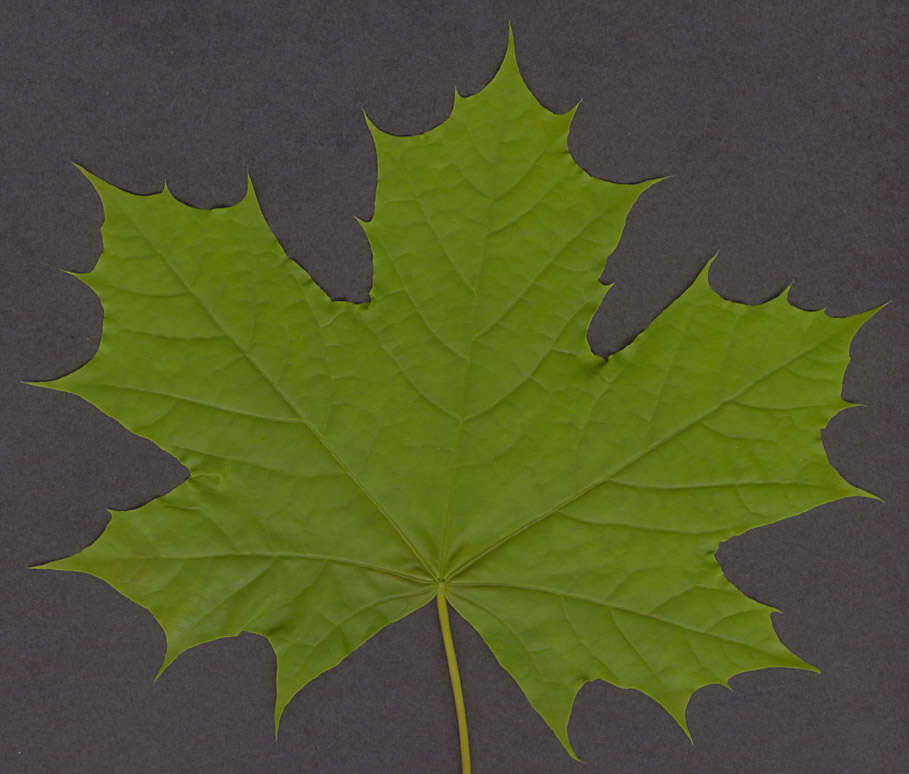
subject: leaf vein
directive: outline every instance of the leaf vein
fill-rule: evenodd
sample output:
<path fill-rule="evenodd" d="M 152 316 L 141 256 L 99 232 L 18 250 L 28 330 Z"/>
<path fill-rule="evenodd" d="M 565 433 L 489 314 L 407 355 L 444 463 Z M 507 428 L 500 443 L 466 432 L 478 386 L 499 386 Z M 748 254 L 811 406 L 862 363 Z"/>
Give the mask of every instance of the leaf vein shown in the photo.
<path fill-rule="evenodd" d="M 454 578 L 474 564 L 527 530 L 535 526 L 600 486 L 609 482 L 617 475 L 654 452 L 686 430 L 698 424 L 747 392 L 787 367 L 800 358 L 822 346 L 838 335 L 840 331 L 835 331 L 764 374 L 732 395 L 724 399 L 712 408 L 702 413 L 666 434 L 600 478 L 596 479 L 579 492 L 565 498 L 549 510 L 524 523 L 462 563 L 452 571 L 448 578 Z"/>
<path fill-rule="evenodd" d="M 433 574 L 429 564 L 397 522 L 378 501 L 343 460 L 334 450 L 315 426 L 307 421 L 297 406 L 291 401 L 271 378 L 248 350 L 241 346 L 232 333 L 205 303 L 170 262 L 164 252 L 158 248 L 129 210 L 123 209 L 136 230 L 145 240 L 149 246 L 161 259 L 163 263 L 198 302 L 200 306 L 212 320 L 226 335 L 287 406 L 296 414 L 335 462 L 357 486 L 392 528 L 399 538 L 428 573 Z"/>

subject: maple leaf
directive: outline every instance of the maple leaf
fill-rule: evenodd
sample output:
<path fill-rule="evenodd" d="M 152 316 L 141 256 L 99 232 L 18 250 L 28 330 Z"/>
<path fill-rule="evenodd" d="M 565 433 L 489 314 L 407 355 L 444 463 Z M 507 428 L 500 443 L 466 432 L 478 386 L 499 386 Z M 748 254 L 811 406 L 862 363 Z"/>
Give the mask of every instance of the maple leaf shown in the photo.
<path fill-rule="evenodd" d="M 792 307 L 782 295 L 757 307 L 729 302 L 710 290 L 706 271 L 628 347 L 605 361 L 589 352 L 585 330 L 604 293 L 597 279 L 636 198 L 655 181 L 623 186 L 593 178 L 573 163 L 566 142 L 573 111 L 557 116 L 539 105 L 521 81 L 511 40 L 500 72 L 478 96 L 456 99 L 450 119 L 422 136 L 390 136 L 370 124 L 379 163 L 375 216 L 363 225 L 374 254 L 374 288 L 368 305 L 333 302 L 284 252 L 264 220 L 252 188 L 235 206 L 211 210 L 189 208 L 167 193 L 134 196 L 86 173 L 104 202 L 103 253 L 95 270 L 80 277 L 99 294 L 105 311 L 99 351 L 86 366 L 45 386 L 74 392 L 178 458 L 191 472 L 187 481 L 138 509 L 113 514 L 101 538 L 80 553 L 42 567 L 91 573 L 152 612 L 167 634 L 163 669 L 194 644 L 247 631 L 266 636 L 277 656 L 275 723 L 295 693 L 388 624 L 436 599 L 455 690 L 466 770 L 466 725 L 448 619 L 447 601 L 477 630 L 569 752 L 567 727 L 573 699 L 584 682 L 600 679 L 650 695 L 686 730 L 685 707 L 696 689 L 762 667 L 812 668 L 778 642 L 767 607 L 745 596 L 726 580 L 713 554 L 722 540 L 838 498 L 866 493 L 848 483 L 827 462 L 819 431 L 841 407 L 840 387 L 851 338 L 870 313 L 841 319 Z"/>

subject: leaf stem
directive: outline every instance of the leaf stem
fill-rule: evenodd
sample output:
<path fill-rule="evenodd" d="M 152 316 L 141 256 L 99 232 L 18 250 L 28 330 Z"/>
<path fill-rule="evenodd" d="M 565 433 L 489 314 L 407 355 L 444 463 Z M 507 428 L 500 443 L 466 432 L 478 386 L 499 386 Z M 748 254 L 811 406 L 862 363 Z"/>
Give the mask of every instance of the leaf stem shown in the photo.
<path fill-rule="evenodd" d="M 438 615 L 442 637 L 446 654 L 458 725 L 461 760 L 461 774 L 470 774 L 471 768 L 467 723 L 459 671 L 452 637 L 444 584 L 440 582 L 436 598 Z"/>

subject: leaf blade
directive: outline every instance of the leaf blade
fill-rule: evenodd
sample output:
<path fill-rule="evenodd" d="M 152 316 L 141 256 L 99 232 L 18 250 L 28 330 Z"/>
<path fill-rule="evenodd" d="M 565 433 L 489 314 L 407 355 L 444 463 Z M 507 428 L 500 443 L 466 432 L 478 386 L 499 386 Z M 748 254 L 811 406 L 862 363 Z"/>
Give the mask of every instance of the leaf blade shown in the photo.
<path fill-rule="evenodd" d="M 646 693 L 663 706 L 688 734 L 684 710 L 695 689 L 745 670 L 773 666 L 812 668 L 777 641 L 767 608 L 740 594 L 723 576 L 713 554 L 721 540 L 841 497 L 868 494 L 842 479 L 826 460 L 819 430 L 846 403 L 838 396 L 851 338 L 868 315 L 838 319 L 794 309 L 781 296 L 755 308 L 723 300 L 710 290 L 706 271 L 631 345 L 604 363 L 586 347 L 586 326 L 605 293 L 595 279 L 618 242 L 631 207 L 654 180 L 626 186 L 595 179 L 573 163 L 566 144 L 573 112 L 553 115 L 523 86 L 511 37 L 501 69 L 483 93 L 457 98 L 450 120 L 418 137 L 392 137 L 368 122 L 380 160 L 375 214 L 363 227 L 374 252 L 375 282 L 369 305 L 333 303 L 286 255 L 265 222 L 252 190 L 235 206 L 205 212 L 180 204 L 168 192 L 140 198 L 89 176 L 105 205 L 104 252 L 96 270 L 82 277 L 101 297 L 105 315 L 100 350 L 87 366 L 45 386 L 74 392 L 179 458 L 191 477 L 166 495 L 128 513 L 116 513 L 101 538 L 78 555 L 44 567 L 93 573 L 153 612 L 169 637 L 164 666 L 193 644 L 246 630 L 267 636 L 277 655 L 276 725 L 293 694 L 384 626 L 428 602 L 443 585 L 572 755 L 567 729 L 573 698 L 584 681 L 599 678 Z"/>

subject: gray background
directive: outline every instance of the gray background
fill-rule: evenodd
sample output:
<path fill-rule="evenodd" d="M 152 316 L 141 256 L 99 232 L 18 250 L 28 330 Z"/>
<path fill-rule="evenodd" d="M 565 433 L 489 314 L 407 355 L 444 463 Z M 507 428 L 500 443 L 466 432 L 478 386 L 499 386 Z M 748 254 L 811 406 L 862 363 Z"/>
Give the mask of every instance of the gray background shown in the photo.
<path fill-rule="evenodd" d="M 157 683 L 151 682 L 164 652 L 164 636 L 150 615 L 90 576 L 29 571 L 27 565 L 74 553 L 99 536 L 111 508 L 132 508 L 180 483 L 185 471 L 173 460 L 76 397 L 19 384 L 63 375 L 92 357 L 100 336 L 101 308 L 94 294 L 58 268 L 87 272 L 100 254 L 101 203 L 70 160 L 135 193 L 157 192 L 165 179 L 177 197 L 200 208 L 232 203 L 243 195 L 249 169 L 267 219 L 287 251 L 334 297 L 363 301 L 370 285 L 370 251 L 353 217 L 371 215 L 376 160 L 361 108 L 388 132 L 421 133 L 447 118 L 454 88 L 474 94 L 491 78 L 504 51 L 508 17 L 515 27 L 519 65 L 541 103 L 560 112 L 583 98 L 569 141 L 575 160 L 592 174 L 622 182 L 673 174 L 641 199 L 603 278 L 617 284 L 591 325 L 590 342 L 604 356 L 624 344 L 685 287 L 705 258 L 719 249 L 710 282 L 725 297 L 756 304 L 791 284 L 794 304 L 849 315 L 892 300 L 855 338 L 844 396 L 867 406 L 839 414 L 824 434 L 829 456 L 845 477 L 885 500 L 847 499 L 729 541 L 718 554 L 727 576 L 746 593 L 783 611 L 773 617 L 781 640 L 824 672 L 765 670 L 700 690 L 689 704 L 692 747 L 667 715 L 643 695 L 594 682 L 577 697 L 569 735 L 588 766 L 573 764 L 469 625 L 454 620 L 477 772 L 902 772 L 909 752 L 907 403 L 909 324 L 905 216 L 906 22 L 903 3 L 771 3 L 363 2 L 151 3 L 7 2 L 0 13 L 2 293 L 0 300 L 0 772 L 455 772 L 458 766 L 456 732 L 444 657 L 432 606 L 388 628 L 302 692 L 287 708 L 277 743 L 272 738 L 273 655 L 265 640 L 249 634 L 200 646 L 181 656 Z"/>

